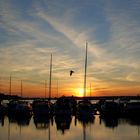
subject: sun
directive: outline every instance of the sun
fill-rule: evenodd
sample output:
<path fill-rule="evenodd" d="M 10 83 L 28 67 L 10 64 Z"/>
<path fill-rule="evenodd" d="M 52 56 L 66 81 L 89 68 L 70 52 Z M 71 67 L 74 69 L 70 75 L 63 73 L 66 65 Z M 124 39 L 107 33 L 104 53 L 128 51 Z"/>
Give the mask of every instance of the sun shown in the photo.
<path fill-rule="evenodd" d="M 82 88 L 78 88 L 75 90 L 76 96 L 80 97 L 83 97 L 84 95 L 84 89 Z"/>

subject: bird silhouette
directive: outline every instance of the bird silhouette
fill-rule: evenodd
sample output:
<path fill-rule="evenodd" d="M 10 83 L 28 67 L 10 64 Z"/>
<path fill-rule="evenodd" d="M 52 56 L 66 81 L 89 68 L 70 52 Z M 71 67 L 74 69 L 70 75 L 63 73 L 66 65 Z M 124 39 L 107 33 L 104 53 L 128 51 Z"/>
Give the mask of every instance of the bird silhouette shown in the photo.
<path fill-rule="evenodd" d="M 73 70 L 70 70 L 70 75 L 71 77 L 74 72 Z"/>

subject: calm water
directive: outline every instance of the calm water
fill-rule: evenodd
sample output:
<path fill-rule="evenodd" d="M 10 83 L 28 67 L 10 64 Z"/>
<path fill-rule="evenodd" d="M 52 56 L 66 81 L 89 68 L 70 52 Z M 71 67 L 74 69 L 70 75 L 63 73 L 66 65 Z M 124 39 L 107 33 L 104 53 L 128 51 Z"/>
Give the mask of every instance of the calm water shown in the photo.
<path fill-rule="evenodd" d="M 53 118 L 52 120 L 45 119 L 37 120 L 36 119 L 32 117 L 29 119 L 10 119 L 6 117 L 0 119 L 0 140 L 59 140 L 109 140 L 139 140 L 140 138 L 140 122 L 139 120 L 125 119 L 100 119 L 100 115 L 96 115 L 93 119 L 84 121 L 84 122 L 79 120 L 74 117 L 70 118 L 66 121 L 61 118 L 57 119 Z"/>

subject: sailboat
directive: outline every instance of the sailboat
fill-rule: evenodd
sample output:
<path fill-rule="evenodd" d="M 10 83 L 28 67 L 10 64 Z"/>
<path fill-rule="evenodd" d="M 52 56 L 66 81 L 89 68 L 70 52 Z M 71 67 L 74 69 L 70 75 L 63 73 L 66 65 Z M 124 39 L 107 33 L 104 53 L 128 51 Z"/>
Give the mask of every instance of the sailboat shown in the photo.
<path fill-rule="evenodd" d="M 39 117 L 39 119 L 43 117 L 47 118 L 51 118 L 50 117 L 52 114 L 52 103 L 50 102 L 51 98 L 51 83 L 52 69 L 52 55 L 51 53 L 50 64 L 50 74 L 49 89 L 49 93 L 48 102 L 45 98 L 45 100 L 37 100 L 33 101 L 33 112 L 35 119 L 38 119 Z"/>
<path fill-rule="evenodd" d="M 12 101 L 11 99 L 7 105 L 7 108 L 8 116 L 13 117 L 17 117 L 17 116 L 21 118 L 31 117 L 32 112 L 32 108 L 30 103 L 28 101 L 18 100 L 13 99 Z M 10 73 L 10 84 L 9 93 L 11 97 L 11 82 L 12 76 Z M 22 79 L 21 82 L 21 100 L 22 98 L 22 92 L 23 94 L 22 87 Z"/>
<path fill-rule="evenodd" d="M 52 82 L 52 55 L 51 53 L 50 64 L 50 74 L 49 78 L 50 76 L 49 83 L 49 92 L 48 105 L 50 108 L 50 117 L 52 117 L 54 113 L 54 109 L 53 104 L 51 101 L 51 92 L 52 86 L 51 88 Z"/>
<path fill-rule="evenodd" d="M 80 116 L 80 119 L 87 119 L 91 117 L 93 117 L 94 113 L 93 109 L 92 108 L 92 104 L 89 100 L 85 99 L 86 93 L 86 84 L 87 70 L 87 54 L 88 48 L 88 44 L 86 41 L 86 47 L 85 62 L 85 66 L 84 81 L 84 96 L 83 100 L 79 101 L 77 107 L 77 113 L 79 118 Z"/>

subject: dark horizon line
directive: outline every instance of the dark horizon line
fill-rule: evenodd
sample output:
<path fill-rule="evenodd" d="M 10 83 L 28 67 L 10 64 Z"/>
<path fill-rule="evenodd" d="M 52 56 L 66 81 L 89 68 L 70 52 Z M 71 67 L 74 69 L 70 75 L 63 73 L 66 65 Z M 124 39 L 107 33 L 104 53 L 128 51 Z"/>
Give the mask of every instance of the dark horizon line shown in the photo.
<path fill-rule="evenodd" d="M 134 99 L 140 99 L 139 93 L 138 95 L 130 95 L 132 96 L 128 95 L 129 96 L 125 95 L 121 95 L 117 96 L 117 95 L 112 96 L 114 95 L 102 96 L 88 96 L 84 97 L 72 96 L 64 96 L 64 97 L 68 98 L 72 98 L 72 97 L 76 99 L 88 99 L 92 100 L 93 99 L 97 100 L 104 99 L 108 99 L 113 100 L 121 98 Z M 50 98 L 48 97 L 44 98 L 46 97 L 23 97 L 16 95 L 7 95 L 3 93 L 0 93 L 0 100 L 9 99 L 26 99 L 24 100 L 28 99 L 26 100 L 35 99 L 48 99 Z M 49 99 L 53 99 L 51 100 L 56 99 L 60 97 L 58 97 L 52 97 Z M 63 96 L 59 96 L 62 97 L 63 97 Z"/>

